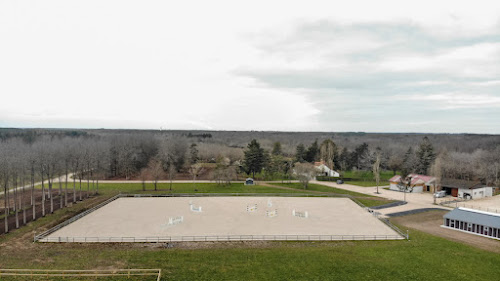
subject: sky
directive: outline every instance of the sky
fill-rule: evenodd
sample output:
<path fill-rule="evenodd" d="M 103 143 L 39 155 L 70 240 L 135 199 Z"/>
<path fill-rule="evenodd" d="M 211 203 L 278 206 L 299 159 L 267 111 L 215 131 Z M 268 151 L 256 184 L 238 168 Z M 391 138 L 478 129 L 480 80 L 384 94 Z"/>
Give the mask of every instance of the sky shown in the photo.
<path fill-rule="evenodd" d="M 477 133 L 500 134 L 500 1 L 384 1 L 289 1 L 218 1 L 144 1 L 108 0 L 16 1 L 0 0 L 0 127 L 173 129 L 228 130 L 407 132 L 438 133 Z"/>

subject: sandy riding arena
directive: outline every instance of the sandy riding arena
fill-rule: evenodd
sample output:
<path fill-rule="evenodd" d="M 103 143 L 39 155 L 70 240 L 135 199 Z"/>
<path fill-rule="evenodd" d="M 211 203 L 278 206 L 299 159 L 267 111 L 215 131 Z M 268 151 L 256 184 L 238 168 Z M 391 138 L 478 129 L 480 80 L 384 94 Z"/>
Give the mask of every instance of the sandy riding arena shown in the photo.
<path fill-rule="evenodd" d="M 143 197 L 141 198 L 120 198 L 75 221 L 45 237 L 39 242 L 141 242 L 259 240 L 371 240 L 404 239 L 389 227 L 349 199 L 343 198 L 281 197 Z"/>

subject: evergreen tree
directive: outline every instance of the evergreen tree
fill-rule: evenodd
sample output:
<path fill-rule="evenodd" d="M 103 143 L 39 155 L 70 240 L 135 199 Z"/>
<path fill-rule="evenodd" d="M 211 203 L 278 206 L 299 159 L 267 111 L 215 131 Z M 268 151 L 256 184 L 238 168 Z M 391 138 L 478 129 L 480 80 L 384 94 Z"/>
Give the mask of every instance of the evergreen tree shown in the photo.
<path fill-rule="evenodd" d="M 348 150 L 345 146 L 337 158 L 339 160 L 335 162 L 336 166 L 336 170 L 337 169 L 340 171 L 344 171 L 348 170 L 352 168 L 352 166 L 350 166 L 350 155 Z"/>
<path fill-rule="evenodd" d="M 416 168 L 416 172 L 420 174 L 427 174 L 428 170 L 432 164 L 436 156 L 434 149 L 427 136 L 426 136 L 420 144 L 418 149 L 416 152 L 416 157 L 417 163 Z"/>
<path fill-rule="evenodd" d="M 306 153 L 305 148 L 306 147 L 302 144 L 299 144 L 296 148 L 296 153 L 295 162 L 297 162 L 301 163 L 305 162 Z"/>
<path fill-rule="evenodd" d="M 273 145 L 272 155 L 281 155 L 282 153 L 282 147 L 280 142 L 275 142 Z"/>
<path fill-rule="evenodd" d="M 192 143 L 190 147 L 190 163 L 193 164 L 197 163 L 198 159 L 199 161 L 197 145 L 196 143 Z"/>
<path fill-rule="evenodd" d="M 318 142 L 316 139 L 307 150 L 305 157 L 305 161 L 309 162 L 313 162 L 317 161 L 319 157 L 319 153 L 320 149 L 319 148 Z"/>
<path fill-rule="evenodd" d="M 403 160 L 402 168 L 402 173 L 403 177 L 405 177 L 409 174 L 415 172 L 415 166 L 416 162 L 415 159 L 415 155 L 412 147 L 409 147 L 409 148 L 405 154 Z"/>
<path fill-rule="evenodd" d="M 260 145 L 257 140 L 254 139 L 248 144 L 247 149 L 244 153 L 244 167 L 247 174 L 251 173 L 253 177 L 255 177 L 255 173 L 259 173 L 265 165 L 267 159 L 267 155 L 264 150 Z"/>
<path fill-rule="evenodd" d="M 355 167 L 360 170 L 367 170 L 371 168 L 371 164 L 370 151 L 367 143 L 364 143 L 355 148 L 355 149 L 351 154 L 350 165 L 351 167 Z"/>

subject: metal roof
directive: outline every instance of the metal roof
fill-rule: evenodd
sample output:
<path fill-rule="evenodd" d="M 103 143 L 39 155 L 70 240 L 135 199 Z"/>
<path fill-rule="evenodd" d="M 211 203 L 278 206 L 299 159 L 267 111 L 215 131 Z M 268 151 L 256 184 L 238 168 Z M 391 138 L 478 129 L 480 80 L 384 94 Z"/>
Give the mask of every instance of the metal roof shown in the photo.
<path fill-rule="evenodd" d="M 443 180 L 442 178 L 441 184 L 443 187 L 454 188 L 458 188 L 473 189 L 485 187 L 486 185 L 482 185 L 480 181 L 471 181 L 455 179 L 444 178 Z"/>
<path fill-rule="evenodd" d="M 444 215 L 444 219 L 445 218 L 471 223 L 473 223 L 490 227 L 500 228 L 500 214 L 489 213 L 487 212 L 481 211 L 465 208 L 457 208 Z"/>

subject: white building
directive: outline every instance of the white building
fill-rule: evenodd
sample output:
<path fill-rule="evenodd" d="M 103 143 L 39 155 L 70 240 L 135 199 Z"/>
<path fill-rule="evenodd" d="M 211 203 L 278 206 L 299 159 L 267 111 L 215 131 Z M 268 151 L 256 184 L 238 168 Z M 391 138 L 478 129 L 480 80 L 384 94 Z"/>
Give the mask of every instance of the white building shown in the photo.
<path fill-rule="evenodd" d="M 481 211 L 465 208 L 456 208 L 443 216 L 443 227 L 487 237 L 500 240 L 500 214 Z"/>
<path fill-rule="evenodd" d="M 398 191 L 402 191 L 399 186 L 401 181 L 405 184 L 407 184 L 410 177 L 411 177 L 411 181 L 410 186 L 406 192 L 419 193 L 427 191 L 432 192 L 434 191 L 434 185 L 436 180 L 435 177 L 428 176 L 424 175 L 414 174 L 409 174 L 403 181 L 401 176 L 397 175 L 389 179 L 390 185 L 390 190 Z"/>
<path fill-rule="evenodd" d="M 478 199 L 486 197 L 491 197 L 493 194 L 493 187 L 488 187 L 482 184 L 478 181 L 469 181 L 453 179 L 443 179 L 441 184 L 443 189 L 447 192 L 447 194 L 451 195 L 455 197 L 466 199 Z"/>
<path fill-rule="evenodd" d="M 315 162 L 314 165 L 318 172 L 319 173 L 323 176 L 334 177 L 340 177 L 340 174 L 334 170 L 330 169 L 328 166 L 327 167 L 323 161 L 321 162 Z"/>
<path fill-rule="evenodd" d="M 486 197 L 491 197 L 493 194 L 493 188 L 484 186 L 485 187 L 472 188 L 474 189 L 460 188 L 458 190 L 458 196 L 459 198 L 470 199 L 478 199 Z"/>

